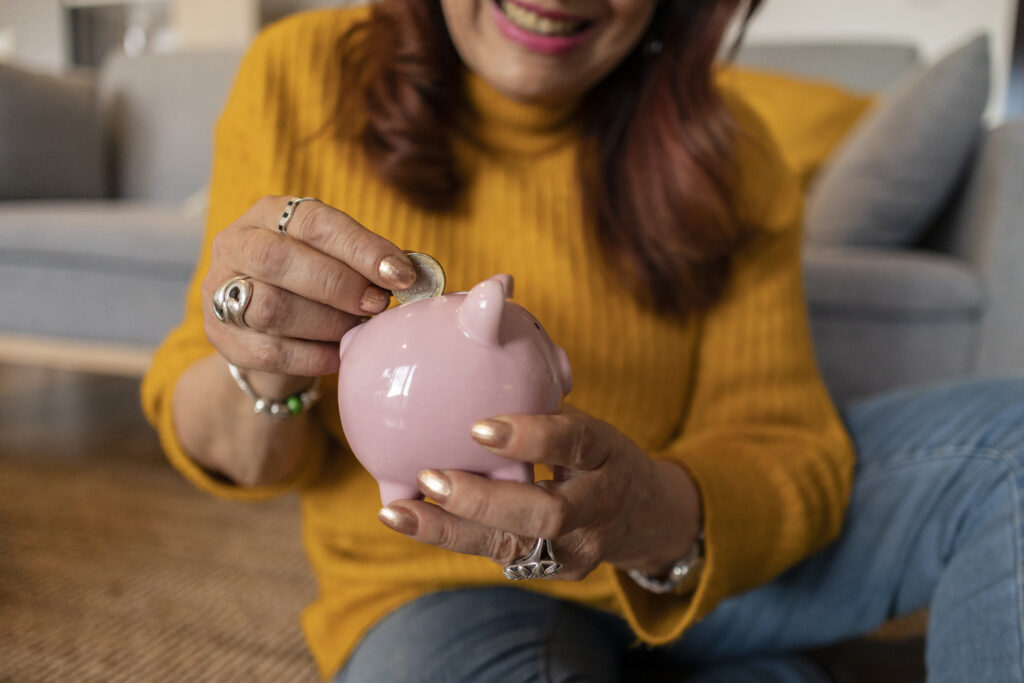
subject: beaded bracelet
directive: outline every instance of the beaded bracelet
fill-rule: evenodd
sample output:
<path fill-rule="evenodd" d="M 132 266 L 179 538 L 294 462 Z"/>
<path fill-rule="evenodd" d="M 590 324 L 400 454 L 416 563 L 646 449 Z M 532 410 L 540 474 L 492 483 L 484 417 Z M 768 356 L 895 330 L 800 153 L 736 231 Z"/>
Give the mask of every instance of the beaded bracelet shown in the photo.
<path fill-rule="evenodd" d="M 273 399 L 260 396 L 251 387 L 241 369 L 233 364 L 228 363 L 229 370 L 238 387 L 254 402 L 253 408 L 255 413 L 268 415 L 279 418 L 286 418 L 298 415 L 308 410 L 317 403 L 320 397 L 320 378 L 316 377 L 308 388 L 280 399 Z"/>

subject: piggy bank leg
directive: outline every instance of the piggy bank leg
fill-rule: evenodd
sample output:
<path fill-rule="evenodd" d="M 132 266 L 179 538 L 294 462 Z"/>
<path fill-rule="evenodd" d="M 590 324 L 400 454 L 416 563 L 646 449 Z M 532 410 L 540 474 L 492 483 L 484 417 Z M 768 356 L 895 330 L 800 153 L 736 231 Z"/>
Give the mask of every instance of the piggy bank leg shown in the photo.
<path fill-rule="evenodd" d="M 417 487 L 404 482 L 396 482 L 380 481 L 379 486 L 382 505 L 385 506 L 395 501 L 405 499 L 418 499 L 423 497 Z"/>
<path fill-rule="evenodd" d="M 533 465 L 529 463 L 512 463 L 499 469 L 490 472 L 490 479 L 512 481 L 526 483 L 534 483 Z"/>

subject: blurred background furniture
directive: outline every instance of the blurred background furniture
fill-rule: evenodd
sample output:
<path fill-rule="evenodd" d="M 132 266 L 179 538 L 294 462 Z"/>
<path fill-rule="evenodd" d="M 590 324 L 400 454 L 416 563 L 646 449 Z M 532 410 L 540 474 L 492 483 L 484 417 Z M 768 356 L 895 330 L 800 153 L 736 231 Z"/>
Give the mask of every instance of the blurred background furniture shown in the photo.
<path fill-rule="evenodd" d="M 180 318 L 183 296 L 200 244 L 213 126 L 240 56 L 236 50 L 110 58 L 94 80 L 36 75 L 0 65 L 0 357 L 137 375 L 144 369 L 151 349 Z M 918 382 L 977 373 L 1010 372 L 1024 368 L 1024 222 L 1020 219 L 1024 190 L 1024 122 L 1017 120 L 980 132 L 937 215 L 910 242 L 880 246 L 818 243 L 810 230 L 805 258 L 806 286 L 816 347 L 824 377 L 837 401 Z M 832 81 L 854 91 L 886 92 L 916 67 L 916 52 L 907 46 L 797 44 L 749 46 L 738 57 L 741 65 Z"/>
<path fill-rule="evenodd" d="M 988 95 L 988 45 L 978 37 L 929 68 L 919 66 L 913 48 L 896 45 L 751 45 L 739 54 L 739 64 L 812 80 L 800 85 L 817 88 L 819 80 L 843 86 L 848 93 L 875 92 L 874 100 L 806 180 L 805 282 L 816 348 L 824 379 L 839 402 L 896 387 L 969 374 L 1024 372 L 1024 235 L 1024 119 L 1012 119 L 988 130 L 978 116 Z M 777 122 L 782 151 L 805 132 L 787 133 L 785 122 Z M 817 118 L 804 112 L 805 126 L 827 125 L 828 111 Z M 759 108 L 770 125 L 781 115 L 770 106 Z M 930 182 L 942 175 L 940 187 Z M 812 141 L 822 133 L 810 131 Z"/>
<path fill-rule="evenodd" d="M 0 174 L 11 180 L 0 187 L 0 356 L 140 375 L 154 346 L 181 316 L 184 291 L 200 247 L 204 208 L 203 191 L 209 172 L 213 125 L 225 99 L 240 56 L 238 52 L 199 52 L 111 58 L 83 94 L 81 80 L 21 73 L 0 65 L 1 115 L 20 124 L 1 133 Z M 88 193 L 81 190 L 78 181 L 83 175 L 95 179 Z"/>

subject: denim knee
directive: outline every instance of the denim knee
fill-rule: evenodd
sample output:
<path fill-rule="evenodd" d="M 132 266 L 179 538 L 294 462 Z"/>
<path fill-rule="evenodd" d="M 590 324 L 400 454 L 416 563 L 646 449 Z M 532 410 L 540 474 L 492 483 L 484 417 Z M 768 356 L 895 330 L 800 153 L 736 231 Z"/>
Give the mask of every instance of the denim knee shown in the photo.
<path fill-rule="evenodd" d="M 602 683 L 616 680 L 625 643 L 618 642 L 616 634 L 603 626 L 602 621 L 592 610 L 525 590 L 501 587 L 440 592 L 426 596 L 393 612 L 373 627 L 335 678 L 335 683 L 377 683 L 381 681 L 475 683 L 501 682 L 516 683 L 572 681 Z"/>

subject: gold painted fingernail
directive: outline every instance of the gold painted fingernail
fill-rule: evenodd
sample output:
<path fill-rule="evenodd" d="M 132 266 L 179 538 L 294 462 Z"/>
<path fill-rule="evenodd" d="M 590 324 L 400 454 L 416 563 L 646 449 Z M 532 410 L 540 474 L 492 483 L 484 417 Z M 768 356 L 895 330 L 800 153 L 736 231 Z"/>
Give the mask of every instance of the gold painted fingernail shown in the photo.
<path fill-rule="evenodd" d="M 360 309 L 369 313 L 378 313 L 384 309 L 388 303 L 389 297 L 383 292 L 379 288 L 371 286 L 366 289 L 362 295 L 360 301 Z"/>
<path fill-rule="evenodd" d="M 378 515 L 378 519 L 384 524 L 390 528 L 401 533 L 409 535 L 415 534 L 418 528 L 418 520 L 413 514 L 402 508 L 386 506 L 379 510 Z"/>
<path fill-rule="evenodd" d="M 475 440 L 485 446 L 496 448 L 502 448 L 506 446 L 510 439 L 512 431 L 512 425 L 506 421 L 495 419 L 488 419 L 475 422 L 471 428 L 471 434 Z"/>
<path fill-rule="evenodd" d="M 403 289 L 413 284 L 417 278 L 416 273 L 412 265 L 402 260 L 395 256 L 387 256 L 380 263 L 379 270 L 380 276 L 399 289 Z"/>
<path fill-rule="evenodd" d="M 418 474 L 418 480 L 420 484 L 430 496 L 440 503 L 444 503 L 451 494 L 451 479 L 439 470 L 424 470 Z"/>

